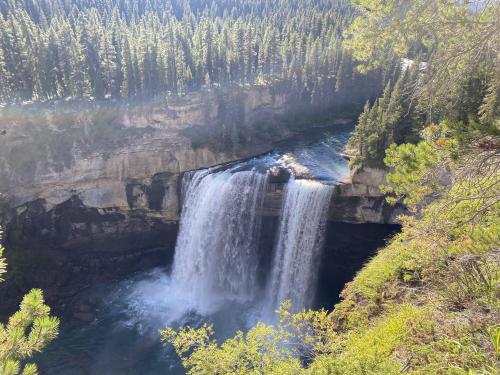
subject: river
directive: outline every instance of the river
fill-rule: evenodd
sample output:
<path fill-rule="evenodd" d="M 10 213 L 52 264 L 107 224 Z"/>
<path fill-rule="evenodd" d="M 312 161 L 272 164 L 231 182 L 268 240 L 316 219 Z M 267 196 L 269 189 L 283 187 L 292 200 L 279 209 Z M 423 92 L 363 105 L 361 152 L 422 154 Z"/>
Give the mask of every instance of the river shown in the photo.
<path fill-rule="evenodd" d="M 63 318 L 59 337 L 40 355 L 36 357 L 42 374 L 59 375 L 184 374 L 183 368 L 172 348 L 161 344 L 158 331 L 167 325 L 176 328 L 186 324 L 197 326 L 206 322 L 214 324 L 218 340 L 232 335 L 238 330 L 248 329 L 259 320 L 273 322 L 273 312 L 283 298 L 292 299 L 294 310 L 316 306 L 315 299 L 320 260 L 325 238 L 326 213 L 335 182 L 349 174 L 348 164 L 341 154 L 351 131 L 350 127 L 312 129 L 309 133 L 278 144 L 273 152 L 244 161 L 210 169 L 186 173 L 182 182 L 183 206 L 174 262 L 170 268 L 157 268 L 132 275 L 126 279 L 95 286 L 84 292 L 97 304 L 96 318 L 91 324 Z M 275 243 L 265 281 L 259 281 L 259 264 L 258 246 L 262 223 L 260 213 L 269 175 L 273 168 L 287 169 L 292 175 L 284 188 L 282 213 L 276 231 Z"/>

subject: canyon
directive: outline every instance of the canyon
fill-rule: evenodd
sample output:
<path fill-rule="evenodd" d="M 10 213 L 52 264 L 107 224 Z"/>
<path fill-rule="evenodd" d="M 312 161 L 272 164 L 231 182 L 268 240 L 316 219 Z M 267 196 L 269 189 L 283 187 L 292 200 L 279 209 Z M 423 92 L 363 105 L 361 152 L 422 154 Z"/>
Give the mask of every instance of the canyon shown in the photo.
<path fill-rule="evenodd" d="M 3 114 L 0 159 L 1 223 L 5 233 L 4 242 L 9 251 L 7 257 L 16 270 L 13 284 L 3 293 L 13 299 L 20 291 L 36 286 L 47 289 L 47 299 L 55 301 L 99 280 L 127 274 L 138 269 L 146 269 L 159 264 L 168 265 L 173 259 L 182 202 L 181 180 L 185 173 L 209 167 L 228 168 L 236 162 L 271 153 L 281 143 L 301 135 L 301 129 L 290 128 L 289 123 L 304 107 L 298 105 L 297 99 L 273 88 L 256 86 L 205 90 L 179 97 L 169 97 L 151 102 L 132 105 L 102 104 L 72 105 L 59 102 L 48 108 L 32 106 L 11 109 Z M 402 206 L 390 207 L 377 187 L 384 181 L 384 171 L 368 168 L 341 180 L 334 186 L 327 212 L 328 225 L 397 225 L 396 216 L 405 210 Z M 263 249 L 270 248 L 276 239 L 268 228 L 276 228 L 282 205 L 284 188 L 291 175 L 287 168 L 273 168 L 270 173 L 260 216 L 270 224 L 262 227 Z M 321 124 L 325 128 L 345 127 L 353 123 L 353 119 L 337 117 Z M 235 126 L 239 126 L 239 141 L 228 146 L 219 140 L 233 137 Z"/>

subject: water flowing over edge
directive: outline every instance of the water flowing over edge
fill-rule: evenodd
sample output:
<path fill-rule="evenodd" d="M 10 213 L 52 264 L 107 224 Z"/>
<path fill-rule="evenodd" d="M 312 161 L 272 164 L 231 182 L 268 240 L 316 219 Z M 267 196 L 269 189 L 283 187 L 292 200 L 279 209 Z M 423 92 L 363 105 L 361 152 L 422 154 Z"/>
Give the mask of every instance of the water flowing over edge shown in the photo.
<path fill-rule="evenodd" d="M 172 274 L 172 285 L 176 290 L 175 294 L 181 295 L 185 310 L 191 310 L 203 315 L 213 313 L 226 301 L 246 302 L 254 300 L 257 292 L 258 244 L 261 221 L 260 212 L 267 183 L 267 175 L 256 171 L 235 171 L 231 169 L 213 173 L 208 169 L 186 173 L 182 182 L 183 208 Z M 298 180 L 292 177 L 286 185 L 276 245 L 273 251 L 273 260 L 262 306 L 262 319 L 272 320 L 274 311 L 283 300 L 291 299 L 293 311 L 312 306 L 329 204 L 334 187 L 310 180 Z"/>
<path fill-rule="evenodd" d="M 253 170 L 234 173 L 230 170 L 214 173 L 209 170 L 193 171 L 186 175 L 182 183 L 184 199 L 179 235 L 177 240 L 172 273 L 172 282 L 187 298 L 188 302 L 187 310 L 193 310 L 201 314 L 210 314 L 225 300 L 246 301 L 252 300 L 257 289 L 256 280 L 258 262 L 257 251 L 261 219 L 259 213 L 262 208 L 264 194 L 267 182 L 267 175 Z"/>
<path fill-rule="evenodd" d="M 294 311 L 304 308 L 311 307 L 314 298 L 319 262 L 324 239 L 325 228 L 330 199 L 334 188 L 316 181 L 304 180 L 296 180 L 292 178 L 288 183 L 285 189 L 285 195 L 276 247 L 274 251 L 274 258 L 270 277 L 267 288 L 267 295 L 263 313 L 269 317 L 283 300 L 290 300 Z"/>

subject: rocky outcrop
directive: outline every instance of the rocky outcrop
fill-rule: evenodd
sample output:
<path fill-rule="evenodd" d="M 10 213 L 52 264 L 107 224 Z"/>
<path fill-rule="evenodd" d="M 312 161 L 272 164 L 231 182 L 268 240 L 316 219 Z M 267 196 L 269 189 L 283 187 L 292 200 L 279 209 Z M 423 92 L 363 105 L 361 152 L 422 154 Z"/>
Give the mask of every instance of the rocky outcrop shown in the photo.
<path fill-rule="evenodd" d="M 380 191 L 379 186 L 385 183 L 385 171 L 380 169 L 368 168 L 363 169 L 365 170 L 353 172 L 352 176 L 341 181 L 335 186 L 335 190 L 329 207 L 328 220 L 334 222 L 338 222 L 358 224 L 399 224 L 397 216 L 408 213 L 403 204 L 390 205 L 386 202 L 385 195 Z M 277 216 L 280 214 L 284 188 L 288 178 L 282 171 L 270 176 L 268 190 L 265 197 L 263 212 L 263 216 Z"/>
<path fill-rule="evenodd" d="M 379 186 L 385 184 L 385 170 L 366 167 L 363 169 L 352 173 L 351 177 L 340 182 L 335 191 L 330 207 L 329 215 L 332 220 L 348 223 L 368 223 L 391 224 L 399 224 L 397 217 L 402 214 L 408 214 L 407 210 L 402 204 L 390 205 L 386 202 L 384 194 L 380 191 Z"/>

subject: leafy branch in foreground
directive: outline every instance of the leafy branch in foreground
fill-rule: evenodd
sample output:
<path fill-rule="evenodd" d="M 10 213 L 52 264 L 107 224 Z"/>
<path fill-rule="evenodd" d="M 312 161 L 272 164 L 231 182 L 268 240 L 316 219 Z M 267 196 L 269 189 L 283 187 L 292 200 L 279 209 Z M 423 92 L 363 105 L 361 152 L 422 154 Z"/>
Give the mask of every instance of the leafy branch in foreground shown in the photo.
<path fill-rule="evenodd" d="M 384 193 L 389 194 L 388 201 L 393 203 L 400 199 L 412 208 L 419 206 L 437 198 L 449 190 L 452 185 L 455 192 L 453 199 L 449 194 L 447 199 L 443 200 L 443 208 L 451 212 L 456 212 L 463 200 L 472 201 L 478 213 L 496 206 L 500 201 L 499 187 L 500 157 L 500 140 L 497 128 L 488 123 L 482 124 L 471 119 L 467 124 L 445 120 L 438 125 L 432 124 L 427 127 L 421 132 L 422 140 L 416 144 L 404 144 L 397 146 L 393 144 L 386 150 L 385 165 L 391 169 L 387 176 L 387 183 L 380 188 Z"/>
<path fill-rule="evenodd" d="M 50 308 L 44 302 L 42 291 L 38 289 L 34 289 L 27 294 L 23 299 L 21 303 L 20 308 L 15 314 L 10 317 L 7 324 L 0 323 L 0 374 L 3 375 L 37 375 L 37 368 L 35 364 L 27 364 L 23 366 L 20 364 L 30 359 L 34 353 L 42 351 L 45 346 L 58 335 L 59 320 L 55 317 L 50 316 Z M 4 249 L 0 245 L 0 276 L 6 272 L 6 263 L 2 256 Z"/>
<path fill-rule="evenodd" d="M 184 366 L 189 374 L 295 374 L 302 370 L 303 362 L 312 360 L 316 356 L 328 351 L 334 335 L 332 323 L 325 310 L 315 311 L 303 311 L 297 314 L 290 313 L 290 301 L 284 301 L 277 313 L 281 322 L 276 326 L 259 323 L 246 333 L 240 332 L 220 345 L 213 339 L 214 331 L 212 326 L 206 324 L 197 329 L 189 327 L 181 328 L 178 332 L 171 328 L 167 328 L 161 331 L 162 341 L 173 345 L 174 349 L 181 358 Z"/>

